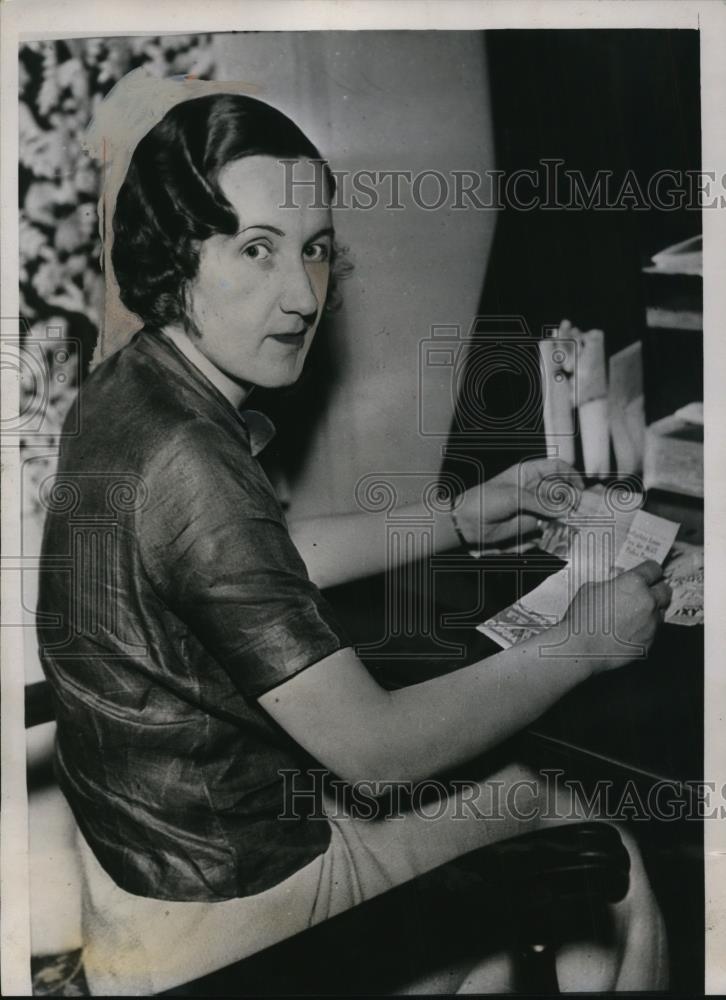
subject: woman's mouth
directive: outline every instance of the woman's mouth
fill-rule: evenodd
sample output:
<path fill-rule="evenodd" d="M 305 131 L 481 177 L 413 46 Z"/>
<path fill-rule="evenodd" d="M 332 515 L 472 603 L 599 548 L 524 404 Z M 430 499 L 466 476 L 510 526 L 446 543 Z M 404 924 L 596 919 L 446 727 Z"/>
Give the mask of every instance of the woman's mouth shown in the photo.
<path fill-rule="evenodd" d="M 306 330 L 301 330 L 303 331 L 292 333 L 283 333 L 271 335 L 273 339 L 281 343 L 300 347 L 304 344 Z"/>

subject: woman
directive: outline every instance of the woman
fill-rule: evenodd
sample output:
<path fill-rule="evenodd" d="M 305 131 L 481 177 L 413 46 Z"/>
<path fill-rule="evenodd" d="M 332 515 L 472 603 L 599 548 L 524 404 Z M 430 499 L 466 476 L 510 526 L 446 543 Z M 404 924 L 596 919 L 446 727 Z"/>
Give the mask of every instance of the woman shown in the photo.
<path fill-rule="evenodd" d="M 513 814 L 490 820 L 493 790 L 530 776 L 516 762 L 477 779 L 474 811 L 452 795 L 436 823 L 411 813 L 403 819 L 366 821 L 334 811 L 313 773 L 321 765 L 349 783 L 424 779 L 475 759 L 519 730 L 590 674 L 624 663 L 615 646 L 570 637 L 567 656 L 540 661 L 534 639 L 452 674 L 392 693 L 382 690 L 361 664 L 318 587 L 377 570 L 378 520 L 355 515 L 306 521 L 289 528 L 256 457 L 271 433 L 262 416 L 242 409 L 253 387 L 278 388 L 297 380 L 329 294 L 336 253 L 331 212 L 333 178 L 312 143 L 282 113 L 247 97 L 214 94 L 174 107 L 138 144 L 116 206 L 113 261 L 122 299 L 145 323 L 143 331 L 90 375 L 79 398 L 81 434 L 65 440 L 46 524 L 40 608 L 45 623 L 39 632 L 44 666 L 57 700 L 59 779 L 77 818 L 84 875 L 85 968 L 93 993 L 147 994 L 171 987 L 246 956 L 472 849 L 544 824 L 543 808 L 528 824 Z M 663 984 L 663 926 L 633 845 L 631 890 L 612 912 L 612 940 L 563 948 L 559 960 L 563 986 L 646 989 Z M 529 462 L 523 492 L 515 468 L 486 483 L 486 524 L 479 488 L 458 497 L 455 519 L 440 514 L 436 535 L 442 547 L 455 547 L 459 532 L 476 544 L 490 544 L 545 515 L 534 492 L 544 475 L 573 475 L 563 463 Z M 670 596 L 654 563 L 619 577 L 613 588 L 584 588 L 573 601 L 572 615 L 612 598 L 621 639 L 648 646 Z M 449 973 L 445 989 L 492 990 L 506 986 L 507 962 L 499 956 Z M 284 207 L 288 161 L 321 181 L 317 188 L 298 185 L 296 207 Z M 73 587 L 58 557 L 67 555 L 73 537 Z M 568 619 L 546 636 L 552 642 L 568 637 Z"/>

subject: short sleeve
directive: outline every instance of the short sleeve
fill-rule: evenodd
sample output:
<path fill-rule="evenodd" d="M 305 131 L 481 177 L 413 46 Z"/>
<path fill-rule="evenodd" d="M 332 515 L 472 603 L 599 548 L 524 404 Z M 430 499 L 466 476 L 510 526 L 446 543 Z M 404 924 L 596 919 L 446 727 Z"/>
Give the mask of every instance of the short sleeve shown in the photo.
<path fill-rule="evenodd" d="M 199 420 L 183 425 L 155 454 L 145 475 L 149 499 L 137 516 L 136 531 L 144 567 L 158 594 L 232 677 L 232 681 L 245 697 L 255 699 L 313 664 L 350 643 L 328 604 L 308 577 L 306 568 L 290 537 L 272 487 L 240 435 L 239 440 L 216 423 Z"/>

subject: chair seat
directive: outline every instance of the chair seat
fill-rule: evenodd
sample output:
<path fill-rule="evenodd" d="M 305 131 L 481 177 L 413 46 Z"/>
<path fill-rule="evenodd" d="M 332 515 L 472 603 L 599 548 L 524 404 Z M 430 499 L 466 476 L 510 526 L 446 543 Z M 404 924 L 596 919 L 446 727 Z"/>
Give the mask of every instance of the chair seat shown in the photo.
<path fill-rule="evenodd" d="M 542 830 L 507 841 L 488 849 L 474 851 L 452 863 L 473 873 L 484 881 L 507 893 L 517 907 L 523 910 L 551 904 L 556 901 L 573 900 L 583 897 L 599 898 L 610 903 L 619 902 L 628 893 L 630 858 L 617 830 L 605 823 L 576 823 L 571 825 Z"/>

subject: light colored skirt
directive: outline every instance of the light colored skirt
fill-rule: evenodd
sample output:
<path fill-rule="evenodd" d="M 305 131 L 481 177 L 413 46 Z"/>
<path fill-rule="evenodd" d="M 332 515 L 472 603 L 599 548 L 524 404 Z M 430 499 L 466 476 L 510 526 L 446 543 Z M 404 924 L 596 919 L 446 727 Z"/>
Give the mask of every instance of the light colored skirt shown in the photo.
<path fill-rule="evenodd" d="M 520 816 L 500 807 L 502 791 L 534 777 L 530 771 L 513 764 L 480 783 L 474 783 L 461 795 L 453 795 L 437 807 L 427 807 L 400 817 L 375 820 L 354 819 L 329 800 L 325 803 L 331 829 L 331 842 L 325 852 L 279 884 L 256 895 L 219 902 L 171 902 L 129 894 L 117 886 L 100 865 L 81 834 L 77 835 L 83 875 L 82 909 L 85 971 L 92 995 L 149 995 L 167 990 L 210 973 L 272 945 L 474 849 L 541 827 L 573 820 L 576 816 L 550 816 L 552 804 L 523 784 Z"/>

